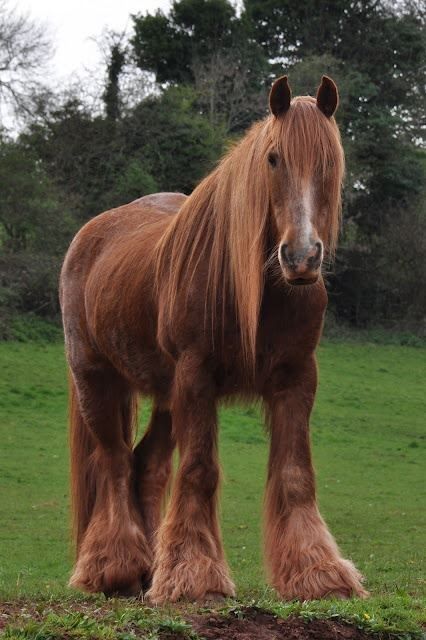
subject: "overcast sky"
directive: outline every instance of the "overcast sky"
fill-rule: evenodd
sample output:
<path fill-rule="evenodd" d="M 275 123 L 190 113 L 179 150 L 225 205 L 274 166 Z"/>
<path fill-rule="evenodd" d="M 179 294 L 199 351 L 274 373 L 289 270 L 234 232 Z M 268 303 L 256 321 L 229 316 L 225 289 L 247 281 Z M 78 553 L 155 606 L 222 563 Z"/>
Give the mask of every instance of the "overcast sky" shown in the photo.
<path fill-rule="evenodd" d="M 63 0 L 16 0 L 9 2 L 9 6 L 15 6 L 18 13 L 27 13 L 39 22 L 43 22 L 48 26 L 55 49 L 55 54 L 51 64 L 52 72 L 56 79 L 68 77 L 74 72 L 81 72 L 85 67 L 93 69 L 100 60 L 99 49 L 91 38 L 99 38 L 104 28 L 108 28 L 120 32 L 131 26 L 130 13 L 139 13 L 154 12 L 158 7 L 166 11 L 170 5 L 170 0 L 101 0 L 72 0 L 72 2 Z"/>

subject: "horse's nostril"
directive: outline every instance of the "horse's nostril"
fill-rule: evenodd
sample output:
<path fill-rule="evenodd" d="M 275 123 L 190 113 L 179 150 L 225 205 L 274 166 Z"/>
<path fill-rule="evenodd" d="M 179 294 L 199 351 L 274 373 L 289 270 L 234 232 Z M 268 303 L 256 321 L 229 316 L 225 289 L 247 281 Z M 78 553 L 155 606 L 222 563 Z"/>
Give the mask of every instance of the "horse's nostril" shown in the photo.
<path fill-rule="evenodd" d="M 280 252 L 281 260 L 284 262 L 289 262 L 288 249 L 288 244 L 284 243 L 280 245 Z"/>
<path fill-rule="evenodd" d="M 310 256 L 307 259 L 307 264 L 310 269 L 318 269 L 321 263 L 322 259 L 322 253 L 323 249 L 321 241 L 317 241 L 312 247 L 308 255 Z"/>

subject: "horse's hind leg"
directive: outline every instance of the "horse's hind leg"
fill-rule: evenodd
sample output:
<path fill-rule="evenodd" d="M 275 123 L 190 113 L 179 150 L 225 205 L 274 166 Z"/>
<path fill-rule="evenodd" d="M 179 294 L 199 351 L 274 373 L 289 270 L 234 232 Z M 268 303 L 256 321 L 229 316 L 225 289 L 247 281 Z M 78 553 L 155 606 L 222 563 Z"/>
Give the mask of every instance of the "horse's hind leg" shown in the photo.
<path fill-rule="evenodd" d="M 150 422 L 146 432 L 134 451 L 135 477 L 138 503 L 146 535 L 149 542 L 153 547 L 155 534 L 160 523 L 162 504 L 171 475 L 173 451 L 175 447 L 175 441 L 172 434 L 172 421 L 170 411 L 154 406 Z"/>
<path fill-rule="evenodd" d="M 119 593 L 126 595 L 138 593 L 141 589 L 141 580 L 149 578 L 152 560 L 151 551 L 142 528 L 142 523 L 135 503 L 132 474 L 133 457 L 129 435 L 130 424 L 123 423 L 132 419 L 129 407 L 131 392 L 126 383 L 114 370 L 98 365 L 95 369 L 93 365 L 88 369 L 74 368 L 73 375 L 77 404 L 73 412 L 74 418 L 71 426 L 73 486 L 79 486 L 78 494 L 74 499 L 74 510 L 77 515 L 82 512 L 85 500 L 91 503 L 83 524 L 78 524 L 77 559 L 70 585 L 90 592 Z M 84 429 L 88 430 L 91 444 L 84 461 L 84 451 L 79 450 L 79 439 L 84 437 Z"/>

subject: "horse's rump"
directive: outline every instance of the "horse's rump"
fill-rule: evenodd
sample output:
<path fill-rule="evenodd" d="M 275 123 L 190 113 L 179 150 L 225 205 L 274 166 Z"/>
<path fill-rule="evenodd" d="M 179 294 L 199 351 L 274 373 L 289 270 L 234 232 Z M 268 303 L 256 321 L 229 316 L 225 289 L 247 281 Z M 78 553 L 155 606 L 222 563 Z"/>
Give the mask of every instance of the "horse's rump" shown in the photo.
<path fill-rule="evenodd" d="M 60 295 L 68 353 L 71 367 L 92 366 L 92 361 L 112 364 L 116 370 L 144 392 L 155 395 L 167 386 L 163 378 L 169 368 L 164 362 L 164 354 L 160 353 L 156 342 L 157 320 L 157 306 L 155 302 L 153 261 L 155 257 L 155 246 L 186 197 L 181 194 L 165 193 L 150 195 L 118 208 L 103 213 L 90 220 L 75 237 L 65 260 L 61 276 Z M 142 356 L 135 348 L 136 343 L 145 345 Z M 154 381 L 150 373 L 155 371 L 157 376 Z"/>

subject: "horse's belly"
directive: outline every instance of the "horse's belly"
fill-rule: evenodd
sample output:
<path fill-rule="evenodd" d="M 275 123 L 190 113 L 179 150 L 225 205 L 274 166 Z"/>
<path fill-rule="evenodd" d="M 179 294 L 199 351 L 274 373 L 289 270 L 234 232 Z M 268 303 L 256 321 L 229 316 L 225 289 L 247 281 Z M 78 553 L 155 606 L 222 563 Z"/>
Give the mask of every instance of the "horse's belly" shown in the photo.
<path fill-rule="evenodd" d="M 136 388 L 143 394 L 160 398 L 165 402 L 168 398 L 174 373 L 174 367 L 173 362 L 159 350 L 153 346 L 146 344 L 141 345 L 138 341 L 129 336 L 117 331 L 116 334 L 111 336 L 111 343 L 109 351 L 109 358 L 120 373 Z"/>

